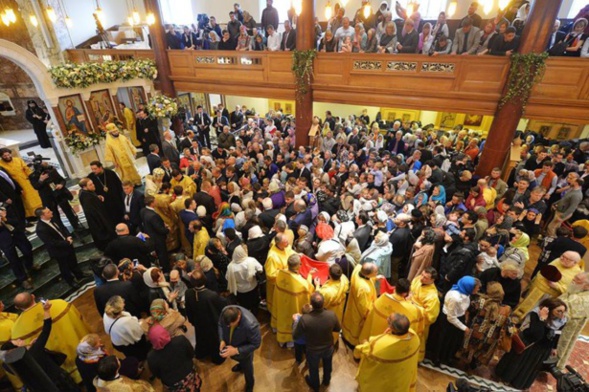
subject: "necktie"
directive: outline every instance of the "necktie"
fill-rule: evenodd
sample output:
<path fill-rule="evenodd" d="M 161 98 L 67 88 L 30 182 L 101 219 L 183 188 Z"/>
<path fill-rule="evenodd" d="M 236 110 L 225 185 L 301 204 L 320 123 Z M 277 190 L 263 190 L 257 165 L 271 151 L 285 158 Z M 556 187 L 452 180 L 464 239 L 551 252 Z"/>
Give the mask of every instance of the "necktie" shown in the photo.
<path fill-rule="evenodd" d="M 462 51 L 462 53 L 464 53 L 468 51 L 468 39 L 469 33 L 465 33 L 464 37 L 464 41 Z"/>
<path fill-rule="evenodd" d="M 15 191 L 16 187 L 13 181 L 8 175 L 7 173 L 6 173 L 2 170 L 0 170 L 0 176 L 6 180 L 11 186 Z"/>
<path fill-rule="evenodd" d="M 126 201 L 126 205 L 129 206 L 130 206 L 131 196 L 131 194 L 129 194 L 128 196 L 127 194 Z"/>
<path fill-rule="evenodd" d="M 54 222 L 48 221 L 49 222 L 45 222 L 53 229 L 65 240 L 66 238 L 63 234 L 53 223 Z"/>

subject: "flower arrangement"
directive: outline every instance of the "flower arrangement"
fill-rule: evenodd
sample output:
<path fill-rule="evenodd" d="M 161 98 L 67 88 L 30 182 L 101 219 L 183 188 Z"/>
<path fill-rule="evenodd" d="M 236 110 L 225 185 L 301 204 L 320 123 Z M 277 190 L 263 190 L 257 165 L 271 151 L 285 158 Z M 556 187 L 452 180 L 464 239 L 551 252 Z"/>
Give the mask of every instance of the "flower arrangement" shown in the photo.
<path fill-rule="evenodd" d="M 176 115 L 178 111 L 178 104 L 176 100 L 172 98 L 168 97 L 164 95 L 157 95 L 150 100 L 146 107 L 147 110 L 151 117 L 157 119 L 170 118 Z"/>
<path fill-rule="evenodd" d="M 101 140 L 105 139 L 105 135 L 103 132 L 95 133 L 90 133 L 87 135 L 74 131 L 68 134 L 64 139 L 65 143 L 69 148 L 72 154 L 77 154 L 99 144 Z"/>
<path fill-rule="evenodd" d="M 112 83 L 120 80 L 125 81 L 139 78 L 152 80 L 157 77 L 157 69 L 154 61 L 147 59 L 136 59 L 138 60 L 116 61 L 107 61 L 100 63 L 96 63 L 92 62 L 79 64 L 75 63 L 68 63 L 50 68 L 49 71 L 53 81 L 57 87 L 64 88 L 83 88 L 100 83 Z"/>

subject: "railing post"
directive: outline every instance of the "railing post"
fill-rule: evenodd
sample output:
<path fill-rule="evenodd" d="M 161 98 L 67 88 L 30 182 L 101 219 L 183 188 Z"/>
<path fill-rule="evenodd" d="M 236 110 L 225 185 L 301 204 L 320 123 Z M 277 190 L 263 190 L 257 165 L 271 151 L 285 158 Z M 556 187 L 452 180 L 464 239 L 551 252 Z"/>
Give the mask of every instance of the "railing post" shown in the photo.
<path fill-rule="evenodd" d="M 315 15 L 315 0 L 302 0 L 302 14 L 297 18 L 296 35 L 296 46 L 297 50 L 306 50 L 315 49 L 316 44 L 315 39 L 314 21 Z M 312 86 L 309 86 L 307 93 L 297 99 L 296 106 L 296 133 L 295 142 L 297 146 L 301 145 L 305 146 L 309 144 L 309 131 L 312 125 L 313 111 L 313 95 Z"/>
<path fill-rule="evenodd" d="M 523 114 L 523 105 L 521 101 L 509 101 L 497 109 L 481 156 L 475 173 L 480 176 L 488 176 L 494 167 L 503 167 L 510 150 L 512 140 L 518 124 Z M 557 16 L 563 0 L 537 0 L 531 8 L 521 39 L 518 54 L 541 53 L 545 51 L 552 30 L 553 24 Z M 507 78 L 506 78 L 501 99 L 507 94 Z"/>

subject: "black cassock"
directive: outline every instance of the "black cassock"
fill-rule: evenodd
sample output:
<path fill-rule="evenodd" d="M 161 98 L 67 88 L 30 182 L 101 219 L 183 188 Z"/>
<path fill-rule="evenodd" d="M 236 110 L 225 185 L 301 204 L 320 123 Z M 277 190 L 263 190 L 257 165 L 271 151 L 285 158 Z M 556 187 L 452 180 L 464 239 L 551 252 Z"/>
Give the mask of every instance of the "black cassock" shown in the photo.
<path fill-rule="evenodd" d="M 217 364 L 224 362 L 224 359 L 220 357 L 219 352 L 220 339 L 218 333 L 218 322 L 223 308 L 228 305 L 227 301 L 215 292 L 205 288 L 194 288 L 186 291 L 185 295 L 186 307 L 186 313 L 189 321 L 194 325 L 196 338 L 195 357 L 199 359 L 210 357 L 213 362 Z"/>
<path fill-rule="evenodd" d="M 48 125 L 44 122 L 50 119 L 50 116 L 46 113 L 39 107 L 35 105 L 34 109 L 29 107 L 26 111 L 25 115 L 27 120 L 33 125 L 33 128 L 39 142 L 41 148 L 50 148 L 51 146 L 48 134 L 46 129 Z M 41 118 L 34 117 L 34 115 L 40 116 Z"/>
<path fill-rule="evenodd" d="M 97 248 L 101 250 L 105 249 L 108 243 L 116 237 L 115 226 L 109 215 L 105 203 L 101 201 L 96 193 L 88 191 L 82 190 L 81 189 L 79 198 L 81 206 L 83 208 L 92 237 Z"/>
<path fill-rule="evenodd" d="M 96 194 L 104 197 L 104 205 L 106 208 L 109 217 L 115 225 L 119 223 L 124 223 L 124 218 L 125 210 L 122 183 L 117 174 L 112 170 L 104 168 L 102 174 L 96 175 L 93 173 L 88 174 L 88 178 L 92 180 L 96 188 L 95 192 Z"/>

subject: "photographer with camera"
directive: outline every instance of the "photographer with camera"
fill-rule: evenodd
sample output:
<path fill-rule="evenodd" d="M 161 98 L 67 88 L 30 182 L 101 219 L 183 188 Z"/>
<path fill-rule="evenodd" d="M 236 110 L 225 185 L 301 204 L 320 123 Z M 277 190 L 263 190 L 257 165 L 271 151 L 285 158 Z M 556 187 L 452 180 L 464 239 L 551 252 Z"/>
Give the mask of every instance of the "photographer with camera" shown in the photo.
<path fill-rule="evenodd" d="M 63 210 L 75 232 L 81 229 L 80 223 L 77 215 L 69 203 L 73 199 L 73 195 L 66 186 L 66 181 L 55 168 L 50 165 L 45 159 L 38 154 L 34 159 L 33 163 L 34 167 L 34 171 L 30 176 L 30 181 L 32 185 L 38 192 L 41 198 L 43 205 L 48 207 L 52 211 L 55 218 L 61 221 L 58 205 Z"/>

